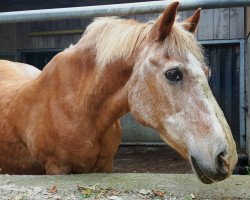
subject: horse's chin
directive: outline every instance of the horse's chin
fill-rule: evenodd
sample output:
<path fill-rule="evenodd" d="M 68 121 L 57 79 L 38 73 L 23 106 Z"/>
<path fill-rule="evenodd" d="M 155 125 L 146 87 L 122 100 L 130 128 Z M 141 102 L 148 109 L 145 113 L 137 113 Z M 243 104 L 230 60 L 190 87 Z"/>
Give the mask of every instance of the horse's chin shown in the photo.
<path fill-rule="evenodd" d="M 209 178 L 203 171 L 196 162 L 192 162 L 191 161 L 193 170 L 202 183 L 207 184 L 211 184 L 215 182 Z"/>
<path fill-rule="evenodd" d="M 191 156 L 191 162 L 193 170 L 198 177 L 202 182 L 206 184 L 210 184 L 216 182 L 222 181 L 229 177 L 232 173 L 230 173 L 224 170 L 216 170 L 216 172 L 209 170 L 205 168 L 203 169 L 197 162 L 195 158 Z"/>
<path fill-rule="evenodd" d="M 192 164 L 193 170 L 198 177 L 201 181 L 201 182 L 207 184 L 211 184 L 215 182 L 210 178 L 209 178 L 205 172 L 201 169 L 196 161 L 196 160 L 191 158 L 191 162 Z"/>

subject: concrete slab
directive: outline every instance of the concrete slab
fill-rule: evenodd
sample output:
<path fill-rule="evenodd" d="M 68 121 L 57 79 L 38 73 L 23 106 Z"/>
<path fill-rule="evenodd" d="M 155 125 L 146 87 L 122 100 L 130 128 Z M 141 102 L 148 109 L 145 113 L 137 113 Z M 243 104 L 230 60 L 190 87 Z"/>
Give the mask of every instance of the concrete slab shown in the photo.
<path fill-rule="evenodd" d="M 209 185 L 202 184 L 193 174 L 149 174 L 145 173 L 141 174 L 118 174 L 112 173 L 114 174 L 90 174 L 76 175 L 54 176 L 23 176 L 1 175 L 0 178 L 0 199 L 14 199 L 16 200 L 25 199 L 105 199 L 121 200 L 134 199 L 182 199 L 186 200 L 197 199 L 250 199 L 250 176 L 243 176 L 235 175 L 222 182 Z"/>

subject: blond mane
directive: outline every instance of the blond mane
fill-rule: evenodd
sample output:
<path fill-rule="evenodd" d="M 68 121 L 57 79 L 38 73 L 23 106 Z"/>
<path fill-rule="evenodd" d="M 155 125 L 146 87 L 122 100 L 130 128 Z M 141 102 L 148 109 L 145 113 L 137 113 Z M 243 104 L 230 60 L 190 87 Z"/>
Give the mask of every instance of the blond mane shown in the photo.
<path fill-rule="evenodd" d="M 137 46 L 142 42 L 146 35 L 151 29 L 154 23 L 141 23 L 134 20 L 123 19 L 115 17 L 103 17 L 101 18 L 96 18 L 87 28 L 81 39 L 83 43 L 84 42 L 90 42 L 94 45 L 97 52 L 96 59 L 97 64 L 101 67 L 106 65 L 114 61 L 119 59 L 123 59 L 127 62 L 130 61 Z M 195 38 L 192 34 L 188 32 L 183 28 L 183 24 L 176 21 L 174 25 L 170 34 L 166 37 L 164 45 L 167 54 L 171 56 L 175 55 L 186 56 L 187 52 L 191 52 L 199 61 L 204 62 L 204 59 L 202 47 L 197 43 Z"/>

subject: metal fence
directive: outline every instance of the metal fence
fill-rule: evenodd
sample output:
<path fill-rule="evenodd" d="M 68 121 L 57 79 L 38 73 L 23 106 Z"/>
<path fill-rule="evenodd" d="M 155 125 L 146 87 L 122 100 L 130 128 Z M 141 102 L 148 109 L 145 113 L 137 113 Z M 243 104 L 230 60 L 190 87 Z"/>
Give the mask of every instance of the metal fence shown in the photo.
<path fill-rule="evenodd" d="M 173 0 L 167 0 L 163 1 L 154 1 L 135 3 L 103 5 L 98 6 L 76 7 L 66 8 L 50 9 L 36 10 L 24 11 L 8 12 L 0 13 L 0 23 L 15 23 L 19 22 L 40 21 L 56 20 L 61 19 L 84 18 L 106 16 L 121 16 L 135 14 L 140 14 L 160 12 L 163 11 L 167 4 L 169 4 Z M 232 7 L 241 7 L 250 6 L 250 0 L 180 0 L 180 10 L 190 10 L 195 9 L 200 7 L 203 9 L 221 8 Z"/>

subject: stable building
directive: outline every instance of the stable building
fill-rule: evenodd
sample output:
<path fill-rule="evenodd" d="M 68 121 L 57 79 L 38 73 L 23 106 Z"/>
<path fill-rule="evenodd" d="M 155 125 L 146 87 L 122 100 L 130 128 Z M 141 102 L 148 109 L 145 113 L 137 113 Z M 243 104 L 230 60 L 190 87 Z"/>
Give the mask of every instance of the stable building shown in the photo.
<path fill-rule="evenodd" d="M 201 19 L 196 37 L 204 47 L 208 64 L 211 68 L 212 72 L 212 76 L 209 82 L 215 96 L 224 113 L 233 133 L 238 148 L 245 150 L 250 149 L 250 124 L 249 119 L 247 97 L 249 97 L 249 83 L 250 72 L 245 70 L 249 68 L 249 63 L 246 62 L 247 54 L 250 58 L 249 51 L 246 55 L 247 46 L 250 49 L 248 34 L 250 30 L 250 9 L 242 7 L 226 8 L 202 10 Z M 61 20 L 47 21 L 0 24 L 0 59 L 4 59 L 27 63 L 35 66 L 41 70 L 50 60 L 55 55 L 69 46 L 76 43 L 79 39 L 87 26 L 92 20 L 91 18 L 83 19 L 65 19 Z M 5 1 L 0 0 L 0 12 L 23 10 L 29 10 L 53 8 L 98 5 L 106 4 L 123 3 L 140 2 L 139 0 L 135 1 L 126 0 L 112 1 L 105 0 L 97 1 L 77 0 L 73 2 L 64 0 L 61 0 L 55 3 L 47 0 L 43 1 L 33 1 L 29 0 L 25 1 L 20 5 L 14 0 Z M 128 114 L 122 118 L 122 127 L 123 133 L 122 144 L 133 145 L 164 145 L 158 133 L 135 122 L 131 115 Z M 125 16 L 127 18 L 132 18 L 144 22 L 150 21 L 158 17 L 160 13 L 144 14 Z M 192 15 L 194 11 L 181 11 L 179 14 L 179 20 L 183 20 Z"/>

